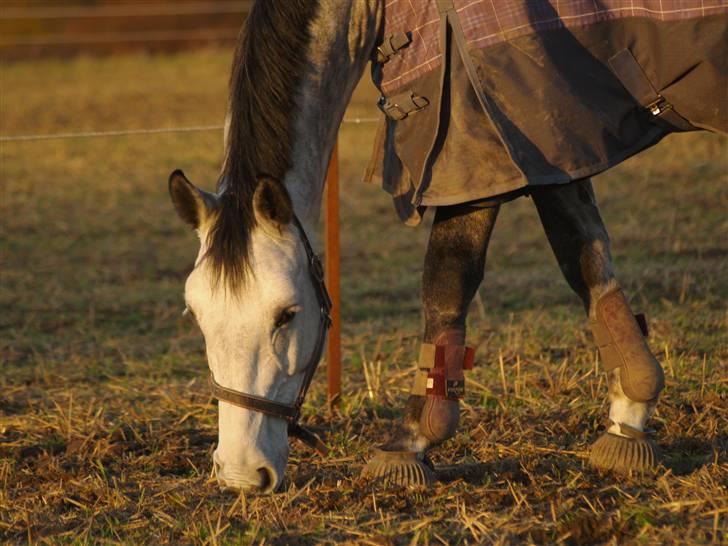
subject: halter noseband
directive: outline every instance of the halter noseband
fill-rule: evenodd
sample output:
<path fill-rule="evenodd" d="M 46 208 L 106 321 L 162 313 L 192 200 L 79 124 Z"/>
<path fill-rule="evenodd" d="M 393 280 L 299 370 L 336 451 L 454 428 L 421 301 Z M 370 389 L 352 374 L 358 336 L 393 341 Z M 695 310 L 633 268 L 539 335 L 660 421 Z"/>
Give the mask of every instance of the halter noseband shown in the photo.
<path fill-rule="evenodd" d="M 316 344 L 305 369 L 303 381 L 293 404 L 285 404 L 265 398 L 245 393 L 224 387 L 217 383 L 211 372 L 209 379 L 212 395 L 219 400 L 236 406 L 265 414 L 272 417 L 284 420 L 288 423 L 288 434 L 298 438 L 322 454 L 326 454 L 327 449 L 324 443 L 313 433 L 302 426 L 298 422 L 302 405 L 322 355 L 328 330 L 331 324 L 330 311 L 332 307 L 332 303 L 324 282 L 324 273 L 320 258 L 314 251 L 303 227 L 299 220 L 294 213 L 293 222 L 298 231 L 308 259 L 309 276 L 315 289 L 320 311 L 320 318 Z"/>

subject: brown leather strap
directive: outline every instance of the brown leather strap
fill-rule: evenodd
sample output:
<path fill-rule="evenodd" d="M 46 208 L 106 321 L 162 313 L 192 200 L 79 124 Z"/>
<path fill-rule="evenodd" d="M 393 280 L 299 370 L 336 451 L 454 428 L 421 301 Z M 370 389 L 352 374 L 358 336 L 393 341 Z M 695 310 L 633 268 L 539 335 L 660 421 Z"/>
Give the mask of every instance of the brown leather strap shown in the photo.
<path fill-rule="evenodd" d="M 290 405 L 281 403 L 253 395 L 246 394 L 235 390 L 224 387 L 215 381 L 212 372 L 209 377 L 209 383 L 212 394 L 217 399 L 239 407 L 266 414 L 270 416 L 294 422 L 298 415 L 298 410 L 295 405 Z"/>
<path fill-rule="evenodd" d="M 320 438 L 314 433 L 297 423 L 293 423 L 288 425 L 288 433 L 289 435 L 297 438 L 323 456 L 328 455 L 328 448 Z"/>
<path fill-rule="evenodd" d="M 327 309 L 324 314 L 325 307 L 322 307 L 322 312 L 319 325 L 316 343 L 313 351 L 309 359 L 309 364 L 307 367 L 302 384 L 297 397 L 295 404 L 298 409 L 299 414 L 312 380 L 321 358 L 325 344 L 327 332 L 331 324 L 331 320 Z"/>
<path fill-rule="evenodd" d="M 645 107 L 655 101 L 659 96 L 641 67 L 629 49 L 624 49 L 609 59 L 608 62 L 612 70 L 632 96 L 641 106 Z"/>
<path fill-rule="evenodd" d="M 323 324 L 324 322 L 327 329 L 331 322 L 329 314 L 333 305 L 327 290 L 325 283 L 323 266 L 319 256 L 315 253 L 303 226 L 294 213 L 293 222 L 297 228 L 309 262 L 309 275 L 316 291 L 321 313 Z"/>

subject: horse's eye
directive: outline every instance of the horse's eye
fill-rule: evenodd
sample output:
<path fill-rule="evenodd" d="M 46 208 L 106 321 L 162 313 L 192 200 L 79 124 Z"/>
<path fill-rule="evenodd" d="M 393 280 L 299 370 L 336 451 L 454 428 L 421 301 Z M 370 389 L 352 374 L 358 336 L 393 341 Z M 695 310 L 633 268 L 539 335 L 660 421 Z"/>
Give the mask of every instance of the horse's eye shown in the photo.
<path fill-rule="evenodd" d="M 276 319 L 275 324 L 276 329 L 283 327 L 290 323 L 295 317 L 297 312 L 297 308 L 293 307 L 289 307 L 280 311 Z"/>

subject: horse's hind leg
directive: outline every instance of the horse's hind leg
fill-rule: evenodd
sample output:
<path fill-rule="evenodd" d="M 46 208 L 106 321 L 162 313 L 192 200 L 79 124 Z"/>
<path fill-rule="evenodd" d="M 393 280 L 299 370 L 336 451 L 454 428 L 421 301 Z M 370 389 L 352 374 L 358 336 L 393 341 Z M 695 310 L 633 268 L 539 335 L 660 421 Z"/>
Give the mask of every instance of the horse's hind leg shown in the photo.
<path fill-rule="evenodd" d="M 634 317 L 613 273 L 607 231 L 600 216 L 590 180 L 583 180 L 563 185 L 537 188 L 532 191 L 532 196 L 546 233 L 566 280 L 582 299 L 601 355 L 602 365 L 608 373 L 611 424 L 607 433 L 593 445 L 591 461 L 596 467 L 626 472 L 638 472 L 647 470 L 656 464 L 654 444 L 645 437 L 645 424 L 654 411 L 658 396 L 664 385 L 663 370 L 645 343 L 646 327 L 641 316 Z"/>
<path fill-rule="evenodd" d="M 475 208 L 468 206 L 438 207 L 436 212 L 424 264 L 422 294 L 425 319 L 425 329 L 420 357 L 420 368 L 406 406 L 404 419 L 393 432 L 389 440 L 365 469 L 365 474 L 385 476 L 400 483 L 413 483 L 412 470 L 402 469 L 402 456 L 396 452 L 409 452 L 421 462 L 426 450 L 454 436 L 459 418 L 459 397 L 462 391 L 463 368 L 467 368 L 473 352 L 465 346 L 465 323 L 469 306 L 482 280 L 488 244 L 500 207 Z M 420 465 L 419 472 L 427 471 Z"/>

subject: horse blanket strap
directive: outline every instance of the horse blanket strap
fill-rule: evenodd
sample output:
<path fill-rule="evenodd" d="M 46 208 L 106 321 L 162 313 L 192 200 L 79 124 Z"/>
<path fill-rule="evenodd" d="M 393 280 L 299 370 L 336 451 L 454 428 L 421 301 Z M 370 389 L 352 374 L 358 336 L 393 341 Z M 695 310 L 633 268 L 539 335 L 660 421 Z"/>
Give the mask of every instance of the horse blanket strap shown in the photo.
<path fill-rule="evenodd" d="M 428 99 L 418 95 L 410 91 L 406 91 L 392 97 L 386 97 L 382 96 L 379 100 L 378 105 L 381 111 L 391 119 L 397 121 L 404 119 L 410 114 L 426 107 L 429 103 Z"/>
<path fill-rule="evenodd" d="M 640 322 L 632 313 L 621 289 L 617 288 L 601 296 L 596 302 L 594 319 L 590 321 L 593 334 L 600 353 L 605 371 L 620 369 L 620 383 L 625 395 L 631 400 L 637 402 L 648 402 L 655 399 L 664 387 L 664 372 L 645 342 L 646 328 L 640 326 Z"/>
<path fill-rule="evenodd" d="M 673 128 L 682 131 L 698 130 L 690 122 L 678 114 L 667 100 L 657 92 L 642 68 L 629 49 L 624 49 L 609 59 L 609 64 L 612 70 L 620 81 L 638 103 L 656 119 L 661 119 Z"/>
<path fill-rule="evenodd" d="M 377 49 L 377 62 L 381 63 L 385 63 L 400 50 L 409 45 L 412 40 L 410 32 L 399 32 L 401 33 L 392 34 L 386 37 L 381 45 Z"/>
<path fill-rule="evenodd" d="M 454 11 L 454 9 L 453 0 L 437 0 L 437 4 L 439 13 L 442 14 L 447 12 L 448 11 Z"/>
<path fill-rule="evenodd" d="M 298 218 L 294 215 L 293 222 L 298 231 L 308 259 L 309 277 L 315 289 L 320 310 L 320 320 L 316 342 L 307 364 L 299 391 L 293 404 L 287 404 L 224 387 L 217 382 L 210 373 L 209 382 L 212 394 L 217 399 L 239 407 L 265 414 L 272 417 L 286 421 L 288 425 L 288 434 L 298 438 L 323 455 L 327 454 L 327 449 L 324 443 L 312 432 L 306 429 L 298 423 L 302 405 L 322 355 L 328 330 L 331 324 L 330 312 L 332 307 L 332 303 L 325 285 L 323 268 L 319 257 L 315 254 L 303 227 Z"/>
<path fill-rule="evenodd" d="M 423 343 L 421 347 L 418 367 L 420 368 L 415 378 L 415 383 L 410 394 L 424 396 L 431 396 L 456 400 L 464 397 L 464 371 L 473 369 L 474 363 L 475 349 L 470 347 L 455 345 L 438 345 Z"/>

